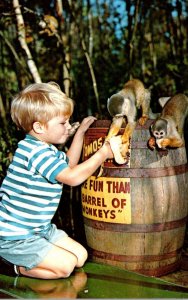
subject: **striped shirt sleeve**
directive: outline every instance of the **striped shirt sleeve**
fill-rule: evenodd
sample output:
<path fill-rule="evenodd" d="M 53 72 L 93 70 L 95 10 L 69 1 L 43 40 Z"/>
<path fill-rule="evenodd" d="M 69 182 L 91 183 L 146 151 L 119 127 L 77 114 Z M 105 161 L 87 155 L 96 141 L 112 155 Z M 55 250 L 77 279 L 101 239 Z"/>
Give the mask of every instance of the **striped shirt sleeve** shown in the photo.
<path fill-rule="evenodd" d="M 42 177 L 46 178 L 49 182 L 53 183 L 57 183 L 56 177 L 64 168 L 68 167 L 68 160 L 65 153 L 57 150 L 57 148 L 56 148 L 52 145 L 47 146 L 43 144 L 43 145 L 40 146 L 33 149 L 29 156 L 28 165 L 28 170 L 39 173 Z"/>

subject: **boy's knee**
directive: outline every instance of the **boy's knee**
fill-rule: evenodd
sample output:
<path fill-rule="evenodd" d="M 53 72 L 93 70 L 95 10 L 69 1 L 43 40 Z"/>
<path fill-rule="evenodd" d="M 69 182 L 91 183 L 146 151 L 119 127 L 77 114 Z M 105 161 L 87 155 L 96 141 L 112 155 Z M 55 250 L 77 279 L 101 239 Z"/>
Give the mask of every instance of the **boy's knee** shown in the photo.
<path fill-rule="evenodd" d="M 60 262 L 54 266 L 52 270 L 53 274 L 54 272 L 55 279 L 66 278 L 68 278 L 74 270 L 77 264 L 77 257 L 74 255 L 70 255 L 68 259 L 63 259 L 58 261 Z"/>

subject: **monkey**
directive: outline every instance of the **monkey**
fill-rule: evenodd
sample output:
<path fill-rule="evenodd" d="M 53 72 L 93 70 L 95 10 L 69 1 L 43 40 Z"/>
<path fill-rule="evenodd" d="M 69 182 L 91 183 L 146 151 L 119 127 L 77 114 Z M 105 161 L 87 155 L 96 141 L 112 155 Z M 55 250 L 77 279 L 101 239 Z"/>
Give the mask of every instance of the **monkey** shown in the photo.
<path fill-rule="evenodd" d="M 149 90 L 145 88 L 143 83 L 138 79 L 132 79 L 125 83 L 122 89 L 117 93 L 113 95 L 108 99 L 107 104 L 107 108 L 109 113 L 113 119 L 109 131 L 105 140 L 106 141 L 110 142 L 111 147 L 114 154 L 115 161 L 119 164 L 124 164 L 126 161 L 126 154 L 128 151 L 130 139 L 132 135 L 136 125 L 137 110 L 140 108 L 142 109 L 142 115 L 138 121 L 140 125 L 144 125 L 149 118 L 151 94 Z M 123 135 L 116 137 L 122 125 L 126 120 L 127 122 Z"/>
<path fill-rule="evenodd" d="M 58 21 L 57 20 L 54 16 L 48 15 L 44 15 L 44 19 L 39 22 L 39 26 L 43 29 L 38 33 L 42 34 L 45 33 L 49 36 L 52 36 L 57 34 L 58 25 Z"/>
<path fill-rule="evenodd" d="M 166 147 L 175 148 L 181 147 L 184 143 L 184 139 L 183 132 L 185 121 L 188 115 L 188 96 L 179 93 L 172 97 L 168 97 L 160 98 L 159 102 L 163 108 L 161 114 L 154 122 L 151 126 L 151 137 L 148 142 L 148 144 L 151 149 L 155 149 L 156 144 L 158 148 L 165 149 Z"/>
<path fill-rule="evenodd" d="M 108 111 L 112 118 L 112 122 L 109 130 L 104 142 L 109 142 L 113 153 L 115 162 L 119 164 L 123 164 L 127 162 L 127 154 L 129 147 L 130 143 L 130 139 L 134 131 L 136 125 L 137 111 L 140 107 L 142 110 L 142 115 L 138 121 L 141 126 L 145 124 L 149 117 L 152 113 L 150 109 L 150 104 L 151 94 L 149 90 L 145 88 L 143 83 L 138 79 L 132 79 L 125 83 L 122 89 L 117 93 L 112 95 L 107 101 L 107 107 Z M 126 125 L 123 135 L 117 135 L 124 121 Z M 97 177 L 101 177 L 103 170 L 103 165 L 101 165 L 99 173 Z"/>

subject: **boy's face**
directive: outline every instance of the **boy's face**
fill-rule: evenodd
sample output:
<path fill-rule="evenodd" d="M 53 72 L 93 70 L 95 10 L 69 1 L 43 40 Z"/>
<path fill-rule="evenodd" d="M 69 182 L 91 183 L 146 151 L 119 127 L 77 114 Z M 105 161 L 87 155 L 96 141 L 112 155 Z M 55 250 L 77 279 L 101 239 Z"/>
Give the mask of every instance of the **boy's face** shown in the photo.
<path fill-rule="evenodd" d="M 71 128 L 71 126 L 69 122 L 69 117 L 59 116 L 53 118 L 49 121 L 48 121 L 44 129 L 44 134 L 45 140 L 47 143 L 56 144 L 64 144 L 68 138 L 69 136 L 69 131 Z"/>

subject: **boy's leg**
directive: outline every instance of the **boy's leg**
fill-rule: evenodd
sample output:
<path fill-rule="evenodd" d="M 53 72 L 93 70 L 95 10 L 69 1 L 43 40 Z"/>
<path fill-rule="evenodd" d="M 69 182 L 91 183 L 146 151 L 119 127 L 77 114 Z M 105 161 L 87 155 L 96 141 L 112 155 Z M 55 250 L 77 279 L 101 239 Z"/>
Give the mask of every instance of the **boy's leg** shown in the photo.
<path fill-rule="evenodd" d="M 46 279 L 50 279 L 65 278 L 70 276 L 73 271 L 75 267 L 81 267 L 84 263 L 87 258 L 87 252 L 84 247 L 72 239 L 68 237 L 64 237 L 63 239 L 58 240 L 49 252 L 44 258 L 43 261 L 34 268 L 26 271 L 24 267 L 19 267 L 20 273 L 25 276 Z"/>
<path fill-rule="evenodd" d="M 59 247 L 54 245 L 52 248 L 44 258 L 42 262 L 37 265 L 37 266 L 30 270 L 25 270 L 25 268 L 23 267 L 19 267 L 19 270 L 21 274 L 25 276 L 38 278 L 45 279 L 50 279 L 65 278 L 69 277 L 72 272 L 74 269 L 77 263 L 77 258 L 74 254 L 67 251 Z"/>
<path fill-rule="evenodd" d="M 78 268 L 83 266 L 88 257 L 88 255 L 87 251 L 82 245 L 71 238 L 67 236 L 68 237 L 62 238 L 64 239 L 60 239 L 54 244 L 74 254 L 77 258 L 77 262 L 76 267 L 78 267 Z"/>

